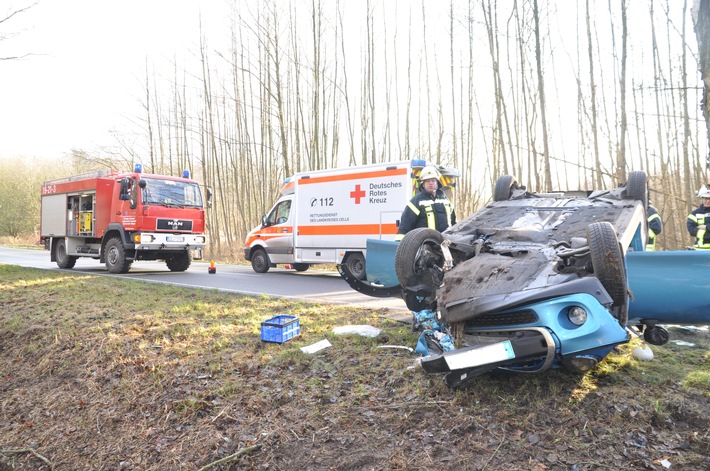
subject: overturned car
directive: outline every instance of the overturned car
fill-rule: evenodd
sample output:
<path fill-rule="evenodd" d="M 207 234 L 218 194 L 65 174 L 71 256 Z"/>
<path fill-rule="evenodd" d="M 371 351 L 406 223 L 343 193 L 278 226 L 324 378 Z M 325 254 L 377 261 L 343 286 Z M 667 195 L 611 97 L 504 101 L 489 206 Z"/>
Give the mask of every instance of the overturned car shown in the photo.
<path fill-rule="evenodd" d="M 355 280 L 340 272 L 354 289 L 373 296 L 401 295 L 413 313 L 431 311 L 454 341 L 455 348 L 430 354 L 421 360 L 426 372 L 447 372 L 446 381 L 450 387 L 459 387 L 477 375 L 497 369 L 536 374 L 559 365 L 584 370 L 593 367 L 617 345 L 631 340 L 627 324 L 639 326 L 650 343 L 661 344 L 668 340 L 667 332 L 657 324 L 667 321 L 661 312 L 629 317 L 631 300 L 627 264 L 630 254 L 651 255 L 643 252 L 647 238 L 648 189 L 645 172 L 631 172 L 624 184 L 611 190 L 570 192 L 530 193 L 511 176 L 502 176 L 496 181 L 493 202 L 442 233 L 424 228 L 410 231 L 399 244 L 373 240 L 368 242 L 366 282 Z M 707 301 L 702 301 L 684 321 L 697 320 L 707 312 Z M 640 283 L 642 290 L 652 292 L 653 284 L 644 279 Z"/>

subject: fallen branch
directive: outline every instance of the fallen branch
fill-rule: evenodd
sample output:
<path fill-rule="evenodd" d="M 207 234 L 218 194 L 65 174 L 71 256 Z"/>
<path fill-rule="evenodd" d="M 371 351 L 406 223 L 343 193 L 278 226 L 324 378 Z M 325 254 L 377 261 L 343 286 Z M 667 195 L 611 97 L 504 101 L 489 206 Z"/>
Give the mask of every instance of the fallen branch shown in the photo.
<path fill-rule="evenodd" d="M 501 440 L 499 444 L 493 453 L 488 459 L 484 465 L 482 469 L 483 470 L 485 470 L 493 458 L 497 453 L 501 447 L 505 439 L 501 439 Z"/>
<path fill-rule="evenodd" d="M 15 454 L 30 453 L 47 464 L 52 471 L 54 469 L 54 465 L 46 458 L 41 455 L 32 449 L 26 448 L 27 449 L 7 450 L 0 450 L 0 454 Z"/>
<path fill-rule="evenodd" d="M 233 460 L 242 455 L 259 449 L 262 447 L 262 444 L 256 444 L 251 446 L 243 448 L 235 453 L 208 464 L 199 469 L 198 471 L 204 471 L 214 466 L 221 464 L 226 463 Z"/>

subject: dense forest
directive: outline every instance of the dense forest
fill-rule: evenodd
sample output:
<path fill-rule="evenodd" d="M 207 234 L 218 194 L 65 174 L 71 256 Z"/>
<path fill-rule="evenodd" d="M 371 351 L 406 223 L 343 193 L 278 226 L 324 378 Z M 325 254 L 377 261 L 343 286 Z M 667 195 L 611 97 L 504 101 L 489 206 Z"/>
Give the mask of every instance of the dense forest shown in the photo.
<path fill-rule="evenodd" d="M 653 204 L 659 209 L 666 228 L 658 243 L 660 249 L 680 249 L 692 243 L 685 230 L 685 217 L 698 202 L 695 193 L 706 181 L 708 146 L 702 67 L 707 61 L 703 40 L 709 1 L 665 0 L 609 1 L 477 0 L 440 2 L 292 0 L 233 1 L 223 29 L 207 28 L 196 17 L 201 39 L 187 59 L 167 61 L 171 74 L 158 73 L 166 64 L 146 63 L 140 95 L 142 109 L 116 138 L 116 146 L 99 150 L 75 149 L 53 162 L 11 160 L 0 156 L 0 170 L 23 178 L 0 180 L 0 214 L 4 222 L 1 235 L 19 236 L 37 231 L 40 187 L 42 180 L 99 168 L 129 169 L 139 160 L 150 173 L 178 174 L 185 167 L 216 195 L 209 215 L 210 257 L 238 258 L 244 235 L 270 207 L 285 177 L 299 171 L 419 158 L 460 169 L 456 213 L 465 216 L 490 200 L 492 186 L 498 176 L 512 174 L 531 191 L 607 188 L 623 182 L 630 171 L 643 170 L 648 174 Z"/>

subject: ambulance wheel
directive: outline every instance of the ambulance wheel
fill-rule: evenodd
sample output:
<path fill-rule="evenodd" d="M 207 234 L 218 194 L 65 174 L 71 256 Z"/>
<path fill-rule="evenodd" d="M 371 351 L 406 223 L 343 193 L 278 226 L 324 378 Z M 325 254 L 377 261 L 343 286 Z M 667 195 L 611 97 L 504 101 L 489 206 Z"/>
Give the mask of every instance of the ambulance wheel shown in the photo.
<path fill-rule="evenodd" d="M 105 247 L 106 254 L 105 263 L 107 268 L 110 273 L 119 274 L 127 273 L 133 261 L 127 260 L 126 256 L 125 249 L 120 238 L 115 237 L 108 240 Z"/>
<path fill-rule="evenodd" d="M 509 175 L 505 175 L 499 177 L 496 182 L 494 190 L 494 201 L 505 201 L 509 200 L 512 196 L 513 190 L 518 189 L 519 186 L 517 181 L 514 176 Z"/>
<path fill-rule="evenodd" d="M 270 267 L 270 262 L 267 254 L 265 250 L 261 248 L 257 248 L 253 253 L 251 257 L 251 262 L 253 270 L 258 273 L 267 273 Z"/>
<path fill-rule="evenodd" d="M 186 271 L 190 267 L 192 259 L 190 251 L 185 251 L 181 253 L 170 257 L 165 260 L 167 266 L 171 271 L 178 272 Z"/>
<path fill-rule="evenodd" d="M 64 240 L 58 240 L 54 247 L 54 257 L 57 264 L 59 268 L 70 269 L 74 267 L 77 261 L 77 257 L 67 255 L 66 244 Z"/>
<path fill-rule="evenodd" d="M 364 280 L 366 276 L 365 259 L 362 253 L 358 252 L 349 253 L 344 261 L 343 265 L 350 275 L 359 280 Z"/>
<path fill-rule="evenodd" d="M 612 300 L 612 312 L 622 327 L 626 325 L 628 313 L 627 281 L 623 254 L 613 226 L 608 222 L 591 223 L 587 228 L 587 237 L 589 245 L 591 262 L 594 274 L 608 293 Z"/>
<path fill-rule="evenodd" d="M 306 263 L 294 263 L 293 266 L 296 272 L 303 272 L 307 271 L 310 265 Z"/>

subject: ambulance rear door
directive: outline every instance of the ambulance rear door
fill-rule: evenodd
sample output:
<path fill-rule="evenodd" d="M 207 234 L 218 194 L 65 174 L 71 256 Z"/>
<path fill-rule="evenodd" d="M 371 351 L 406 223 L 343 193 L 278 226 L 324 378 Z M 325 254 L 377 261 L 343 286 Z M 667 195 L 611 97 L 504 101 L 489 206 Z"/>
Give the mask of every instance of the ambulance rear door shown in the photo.
<path fill-rule="evenodd" d="M 397 230 L 396 222 L 408 200 L 408 183 L 411 170 L 405 162 L 397 164 L 382 164 L 351 168 L 335 172 L 316 172 L 299 178 L 297 183 L 298 203 L 298 230 L 295 241 L 297 248 L 310 248 L 348 250 L 365 251 L 367 238 L 393 240 Z"/>

